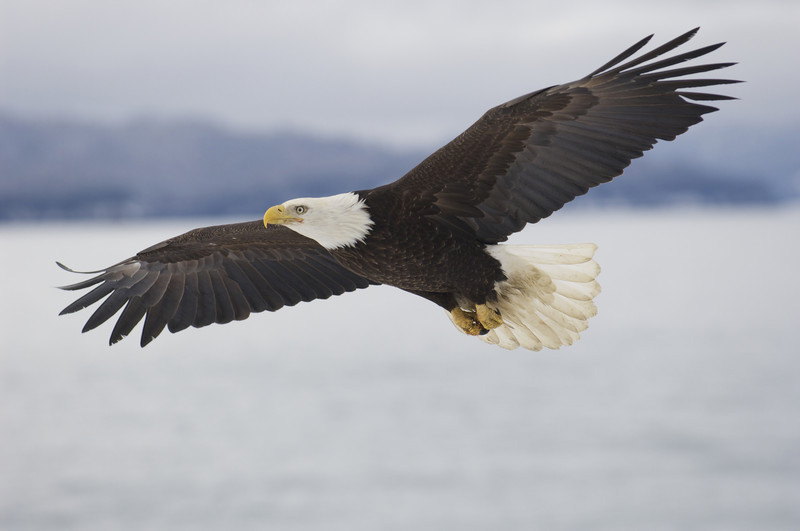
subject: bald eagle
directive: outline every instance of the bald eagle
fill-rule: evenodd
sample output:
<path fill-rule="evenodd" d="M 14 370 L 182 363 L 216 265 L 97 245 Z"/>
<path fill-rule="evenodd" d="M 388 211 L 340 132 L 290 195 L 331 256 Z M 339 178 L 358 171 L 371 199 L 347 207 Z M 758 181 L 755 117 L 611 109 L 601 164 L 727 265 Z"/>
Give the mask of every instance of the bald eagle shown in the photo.
<path fill-rule="evenodd" d="M 94 274 L 90 279 L 63 287 L 66 291 L 95 287 L 60 312 L 69 314 L 103 300 L 82 329 L 90 331 L 122 310 L 111 333 L 110 345 L 122 339 L 144 318 L 140 345 L 145 346 L 167 327 L 171 332 L 247 318 L 253 312 L 269 311 L 378 284 L 391 285 L 441 305 L 458 330 L 509 350 L 520 346 L 532 350 L 573 344 L 597 310 L 592 299 L 600 292 L 594 244 L 538 246 L 501 244 L 511 234 L 546 217 L 592 187 L 611 180 L 659 140 L 672 140 L 715 109 L 696 101 L 733 99 L 690 89 L 737 82 L 733 80 L 684 77 L 728 67 L 732 62 L 670 68 L 718 49 L 722 43 L 662 58 L 696 34 L 696 29 L 630 60 L 653 36 L 646 37 L 582 79 L 526 94 L 489 110 L 476 123 L 395 182 L 374 188 L 325 197 L 293 199 L 267 209 L 262 220 L 196 229 L 157 244 Z"/>

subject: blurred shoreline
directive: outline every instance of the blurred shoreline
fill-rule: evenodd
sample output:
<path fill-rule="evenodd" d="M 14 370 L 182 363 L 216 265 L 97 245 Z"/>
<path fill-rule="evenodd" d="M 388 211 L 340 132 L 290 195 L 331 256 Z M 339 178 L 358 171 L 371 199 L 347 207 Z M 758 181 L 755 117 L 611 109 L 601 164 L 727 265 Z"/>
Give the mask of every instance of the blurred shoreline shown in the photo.
<path fill-rule="evenodd" d="M 48 219 L 126 219 L 244 215 L 293 197 L 322 196 L 348 191 L 373 188 L 400 178 L 440 145 L 432 145 L 429 151 L 391 148 L 384 145 L 294 131 L 242 132 L 201 120 L 143 119 L 115 125 L 66 120 L 27 119 L 0 114 L 0 221 Z M 658 207 L 688 204 L 717 205 L 775 205 L 800 200 L 800 152 L 782 147 L 800 143 L 800 129 L 752 131 L 749 140 L 704 124 L 673 142 L 660 143 L 631 165 L 613 184 L 596 187 L 572 203 L 581 207 L 602 206 Z"/>

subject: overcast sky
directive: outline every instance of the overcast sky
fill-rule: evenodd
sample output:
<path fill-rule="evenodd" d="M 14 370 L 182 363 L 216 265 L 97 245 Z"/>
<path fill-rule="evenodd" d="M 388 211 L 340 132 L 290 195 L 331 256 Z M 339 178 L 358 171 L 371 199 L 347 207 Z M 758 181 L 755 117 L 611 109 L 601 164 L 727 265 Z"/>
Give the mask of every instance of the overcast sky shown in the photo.
<path fill-rule="evenodd" d="M 143 116 L 202 117 L 230 126 L 261 130 L 284 126 L 420 148 L 455 136 L 488 108 L 529 91 L 581 77 L 645 35 L 656 32 L 655 42 L 660 43 L 698 25 L 703 28 L 690 47 L 728 41 L 710 60 L 740 62 L 725 75 L 749 81 L 723 90 L 743 100 L 726 106 L 723 126 L 797 123 L 800 113 L 797 65 L 800 46 L 800 1 L 676 1 L 649 3 L 641 0 L 571 1 L 402 1 L 344 0 L 314 2 L 259 0 L 140 0 L 134 3 L 103 0 L 0 0 L 0 111 L 25 116 L 75 117 L 96 121 L 123 121 Z"/>

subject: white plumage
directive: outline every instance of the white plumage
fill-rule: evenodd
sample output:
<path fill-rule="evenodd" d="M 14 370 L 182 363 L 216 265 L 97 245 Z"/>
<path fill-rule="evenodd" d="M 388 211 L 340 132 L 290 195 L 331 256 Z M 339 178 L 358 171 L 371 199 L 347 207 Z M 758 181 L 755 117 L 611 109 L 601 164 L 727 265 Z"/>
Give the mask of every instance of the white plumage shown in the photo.
<path fill-rule="evenodd" d="M 596 279 L 601 267 L 592 259 L 597 247 L 594 243 L 560 245 L 494 245 L 488 247 L 489 253 L 500 261 L 507 280 L 497 284 L 498 300 L 487 304 L 502 315 L 504 324 L 479 337 L 484 341 L 508 349 L 514 349 L 521 346 L 531 350 L 540 350 L 544 347 L 556 349 L 563 345 L 571 345 L 588 326 L 588 319 L 598 313 L 593 299 L 600 291 L 600 286 Z"/>

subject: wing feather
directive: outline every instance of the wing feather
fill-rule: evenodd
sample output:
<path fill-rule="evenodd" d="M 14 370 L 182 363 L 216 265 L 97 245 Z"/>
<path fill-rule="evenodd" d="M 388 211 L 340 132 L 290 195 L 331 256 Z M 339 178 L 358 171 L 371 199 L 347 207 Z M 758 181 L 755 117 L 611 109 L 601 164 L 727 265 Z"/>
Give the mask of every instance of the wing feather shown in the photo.
<path fill-rule="evenodd" d="M 189 271 L 184 277 L 184 287 L 180 302 L 177 309 L 168 322 L 168 328 L 170 332 L 174 333 L 185 329 L 191 326 L 195 319 L 198 309 L 198 276 L 196 271 Z"/>
<path fill-rule="evenodd" d="M 87 321 L 82 331 L 86 332 L 95 328 L 107 320 L 115 314 L 126 304 L 129 299 L 128 291 L 123 288 L 115 291 L 108 297 L 104 300 Z M 112 283 L 105 283 L 112 290 L 114 289 Z"/>
<path fill-rule="evenodd" d="M 142 332 L 141 345 L 144 346 L 161 333 L 166 326 L 170 318 L 175 314 L 180 303 L 185 283 L 185 275 L 175 274 L 168 277 L 168 282 L 161 297 L 157 303 L 148 308 Z"/>
<path fill-rule="evenodd" d="M 144 318 L 147 309 L 142 303 L 140 297 L 134 297 L 129 299 L 118 320 L 113 329 L 110 337 L 109 344 L 113 344 L 121 340 L 128 335 L 132 331 L 136 324 Z"/>
<path fill-rule="evenodd" d="M 267 310 L 269 305 L 251 279 L 245 272 L 242 264 L 235 261 L 228 261 L 223 264 L 226 272 L 229 278 L 238 285 L 243 295 L 246 299 L 247 305 L 251 308 L 253 312 L 259 312 Z"/>
<path fill-rule="evenodd" d="M 276 292 L 269 280 L 261 274 L 252 262 L 247 261 L 243 261 L 238 264 L 244 274 L 251 282 L 253 286 L 265 304 L 265 310 L 270 311 L 275 311 L 284 306 L 285 302 Z"/>
<path fill-rule="evenodd" d="M 127 336 L 140 321 L 144 320 L 140 344 L 145 347 L 167 327 L 170 332 L 244 319 L 252 313 L 277 309 L 366 287 L 372 283 L 343 267 L 319 244 L 284 227 L 265 228 L 260 221 L 196 229 L 152 246 L 133 257 L 102 270 L 91 272 L 97 276 L 61 288 L 72 291 L 92 288 L 66 307 L 61 314 L 72 313 L 101 302 L 87 321 L 83 331 L 90 331 L 120 313 L 109 339 L 112 344 Z"/>
<path fill-rule="evenodd" d="M 214 290 L 208 270 L 197 271 L 198 286 L 197 287 L 198 307 L 195 319 L 192 323 L 194 327 L 203 327 L 214 323 L 216 318 L 216 299 Z"/>
<path fill-rule="evenodd" d="M 261 260 L 254 263 L 260 273 L 266 278 L 272 279 L 270 283 L 272 288 L 277 295 L 282 298 L 284 305 L 292 306 L 304 300 L 304 295 L 297 289 L 301 286 L 295 286 L 297 279 L 293 277 L 283 264 L 275 261 L 270 261 Z"/>

